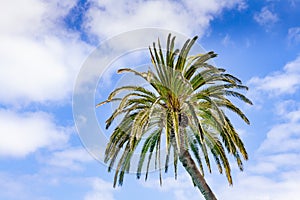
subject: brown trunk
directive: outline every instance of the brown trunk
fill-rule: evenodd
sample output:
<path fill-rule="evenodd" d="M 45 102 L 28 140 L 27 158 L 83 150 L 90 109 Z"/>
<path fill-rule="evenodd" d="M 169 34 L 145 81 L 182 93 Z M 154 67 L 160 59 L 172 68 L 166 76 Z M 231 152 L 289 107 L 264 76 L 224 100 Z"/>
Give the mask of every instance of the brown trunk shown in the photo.
<path fill-rule="evenodd" d="M 194 183 L 199 189 L 205 198 L 207 200 L 217 200 L 217 199 L 212 191 L 206 182 L 203 176 L 198 169 L 194 161 L 189 153 L 189 151 L 185 149 L 181 149 L 179 157 L 179 159 L 183 165 L 184 167 L 191 177 Z"/>
<path fill-rule="evenodd" d="M 206 182 L 203 175 L 202 175 L 198 169 L 196 164 L 190 154 L 185 144 L 184 129 L 184 127 L 180 126 L 179 129 L 180 144 L 180 148 L 179 159 L 186 170 L 188 172 L 194 183 L 202 193 L 206 200 L 217 200 L 216 196 L 214 194 Z"/>

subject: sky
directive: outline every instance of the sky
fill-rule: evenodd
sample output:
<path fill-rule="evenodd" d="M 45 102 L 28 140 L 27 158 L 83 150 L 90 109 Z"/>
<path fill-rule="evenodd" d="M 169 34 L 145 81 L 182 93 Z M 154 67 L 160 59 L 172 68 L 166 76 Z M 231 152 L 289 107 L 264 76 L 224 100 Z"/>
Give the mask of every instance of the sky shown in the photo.
<path fill-rule="evenodd" d="M 241 199 L 262 200 L 298 199 L 300 195 L 300 15 L 300 0 L 230 0 L 150 1 L 100 0 L 58 1 L 31 0 L 23 1 L 11 0 L 1 2 L 0 13 L 0 200 L 43 200 L 78 199 L 89 200 L 158 199 L 193 200 L 203 198 L 200 193 L 193 185 L 185 171 L 180 166 L 178 179 L 174 180 L 172 172 L 164 175 L 163 186 L 159 186 L 158 176 L 156 172 L 151 173 L 147 181 L 137 180 L 134 174 L 128 174 L 122 187 L 113 188 L 113 173 L 108 173 L 107 168 L 88 146 L 78 123 L 79 118 L 76 112 L 81 112 L 73 98 L 79 81 L 99 80 L 99 76 L 103 77 L 94 90 L 88 95 L 96 96 L 90 103 L 105 99 L 108 91 L 116 85 L 118 78 L 114 73 L 116 68 L 99 65 L 107 58 L 102 54 L 106 48 L 107 41 L 114 43 L 118 38 L 133 30 L 153 30 L 144 34 L 155 34 L 155 30 L 170 30 L 188 38 L 199 35 L 198 44 L 208 51 L 213 50 L 219 55 L 213 62 L 238 77 L 250 88 L 246 95 L 253 101 L 254 106 L 239 105 L 251 121 L 251 126 L 244 125 L 240 119 L 232 115 L 232 120 L 246 146 L 250 159 L 244 163 L 244 171 L 240 172 L 236 165 L 232 162 L 233 186 L 229 186 L 224 175 L 220 175 L 216 169 L 210 174 L 206 173 L 205 177 L 218 198 L 228 200 L 237 200 Z M 148 41 L 150 37 L 132 37 L 117 44 L 121 54 L 127 48 L 137 49 L 140 41 Z M 140 51 L 133 55 L 136 59 L 126 59 L 124 55 L 114 61 L 114 65 L 150 62 L 140 58 Z M 100 128 L 108 115 L 109 107 L 102 110 L 95 110 Z M 98 67 L 90 71 L 84 71 L 89 62 Z"/>

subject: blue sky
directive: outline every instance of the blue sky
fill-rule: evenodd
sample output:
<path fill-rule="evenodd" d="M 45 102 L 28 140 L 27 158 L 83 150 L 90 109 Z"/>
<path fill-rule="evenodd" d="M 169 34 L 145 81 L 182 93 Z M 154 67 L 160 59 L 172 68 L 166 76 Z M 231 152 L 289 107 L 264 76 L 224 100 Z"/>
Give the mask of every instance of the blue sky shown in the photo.
<path fill-rule="evenodd" d="M 90 200 L 99 199 L 112 200 L 135 199 L 160 199 L 193 200 L 202 197 L 192 184 L 184 170 L 180 169 L 179 178 L 175 181 L 171 172 L 164 176 L 163 186 L 160 188 L 157 173 L 151 173 L 149 181 L 137 180 L 134 175 L 126 176 L 124 186 L 112 189 L 113 173 L 108 173 L 105 165 L 97 161 L 86 151 L 77 133 L 72 112 L 72 95 L 77 76 L 86 60 L 96 47 L 107 39 L 127 31 L 149 27 L 167 29 L 178 32 L 189 37 L 199 35 L 198 42 L 207 50 L 213 50 L 219 55 L 214 61 L 216 65 L 225 68 L 231 73 L 241 78 L 250 89 L 246 94 L 255 102 L 252 107 L 240 105 L 251 121 L 251 125 L 247 126 L 234 116 L 232 118 L 244 141 L 249 154 L 249 161 L 245 162 L 245 171 L 241 172 L 232 164 L 233 186 L 228 186 L 225 176 L 219 175 L 216 170 L 205 176 L 219 199 L 254 199 L 261 200 L 298 199 L 300 192 L 298 188 L 300 183 L 300 26 L 300 0 L 202 0 L 180 1 L 100 1 L 95 0 L 73 1 L 52 1 L 34 0 L 22 1 L 12 0 L 1 3 L 0 10 L 0 181 L 0 199 L 6 200 L 21 199 L 79 199 Z M 115 78 L 105 77 L 108 82 L 114 85 Z M 98 98 L 105 94 L 97 91 Z"/>

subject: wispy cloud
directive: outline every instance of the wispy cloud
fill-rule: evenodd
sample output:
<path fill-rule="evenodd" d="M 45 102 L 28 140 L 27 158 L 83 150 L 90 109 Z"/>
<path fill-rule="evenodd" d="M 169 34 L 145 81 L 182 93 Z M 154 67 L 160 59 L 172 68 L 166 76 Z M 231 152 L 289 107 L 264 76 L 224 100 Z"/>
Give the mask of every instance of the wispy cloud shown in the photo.
<path fill-rule="evenodd" d="M 222 41 L 222 44 L 225 46 L 234 45 L 234 43 L 231 39 L 230 35 L 228 34 L 226 34 Z"/>
<path fill-rule="evenodd" d="M 116 190 L 112 188 L 111 183 L 109 183 L 99 178 L 93 178 L 89 181 L 92 186 L 92 190 L 87 193 L 84 198 L 84 200 L 98 200 L 102 199 L 109 200 L 115 200 L 113 190 Z"/>
<path fill-rule="evenodd" d="M 46 156 L 46 158 L 41 158 L 41 162 L 49 164 L 51 167 L 64 168 L 70 170 L 76 170 L 74 171 L 83 170 L 85 164 L 94 160 L 90 154 L 82 147 L 79 148 L 68 148 L 58 151 L 53 152 L 50 156 Z"/>
<path fill-rule="evenodd" d="M 290 45 L 294 45 L 300 43 L 300 27 L 291 27 L 293 28 L 289 28 L 288 31 L 288 40 Z"/>
<path fill-rule="evenodd" d="M 53 173 L 56 170 L 52 170 L 51 173 L 44 170 L 40 170 L 39 172 L 26 174 L 4 173 L 0 172 L 0 199 L 10 200 L 45 199 L 57 199 L 68 198 L 73 199 L 96 200 L 100 200 L 104 199 L 110 200 L 114 200 L 114 194 L 117 190 L 112 188 L 111 184 L 98 177 L 87 177 L 86 175 L 74 173 L 70 175 Z"/>
<path fill-rule="evenodd" d="M 163 193 L 171 193 L 173 197 L 172 198 L 176 200 L 195 200 L 200 198 L 198 197 L 202 195 L 201 194 L 197 189 L 198 188 L 190 187 L 194 185 L 193 184 L 191 179 L 188 174 L 185 172 L 179 174 L 177 180 L 174 179 L 174 177 L 168 177 L 163 180 L 163 184 L 161 187 L 158 182 L 158 181 L 154 180 L 150 180 L 146 182 L 143 182 L 142 185 L 147 188 L 155 189 Z"/>
<path fill-rule="evenodd" d="M 268 28 L 278 21 L 279 19 L 279 18 L 276 13 L 272 12 L 268 7 L 263 7 L 260 12 L 256 13 L 254 16 L 254 20 L 259 24 L 264 27 Z"/>

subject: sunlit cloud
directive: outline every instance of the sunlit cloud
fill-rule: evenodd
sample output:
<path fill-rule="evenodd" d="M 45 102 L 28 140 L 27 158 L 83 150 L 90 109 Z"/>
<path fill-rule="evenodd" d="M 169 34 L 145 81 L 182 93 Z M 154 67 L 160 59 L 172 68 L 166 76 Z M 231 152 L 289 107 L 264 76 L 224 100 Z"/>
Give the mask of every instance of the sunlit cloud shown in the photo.
<path fill-rule="evenodd" d="M 61 19 L 73 6 L 75 2 L 67 1 L 63 3 L 56 2 L 48 3 L 36 0 L 31 0 L 25 4 L 13 1 L 5 2 L 0 9 L 0 15 L 6 15 L 0 18 L 0 24 L 1 28 L 0 39 L 1 44 L 0 49 L 0 103 L 9 104 L 21 104 L 35 102 L 60 101 L 66 99 L 71 93 L 76 76 L 86 56 L 91 49 L 85 42 L 81 41 L 77 33 L 72 33 L 63 28 Z"/>
<path fill-rule="evenodd" d="M 112 1 L 102 1 L 92 0 L 91 2 L 93 6 L 89 9 L 86 18 L 85 28 L 90 32 L 96 35 L 100 38 L 106 38 L 130 30 L 141 28 L 147 28 L 151 27 L 168 29 L 189 35 L 197 33 L 197 35 L 202 36 L 208 27 L 211 20 L 225 9 L 229 9 L 237 7 L 240 9 L 246 8 L 246 3 L 242 0 L 235 0 L 223 1 L 217 0 L 209 1 L 205 0 L 197 1 L 132 1 L 118 1 L 118 4 Z"/>

